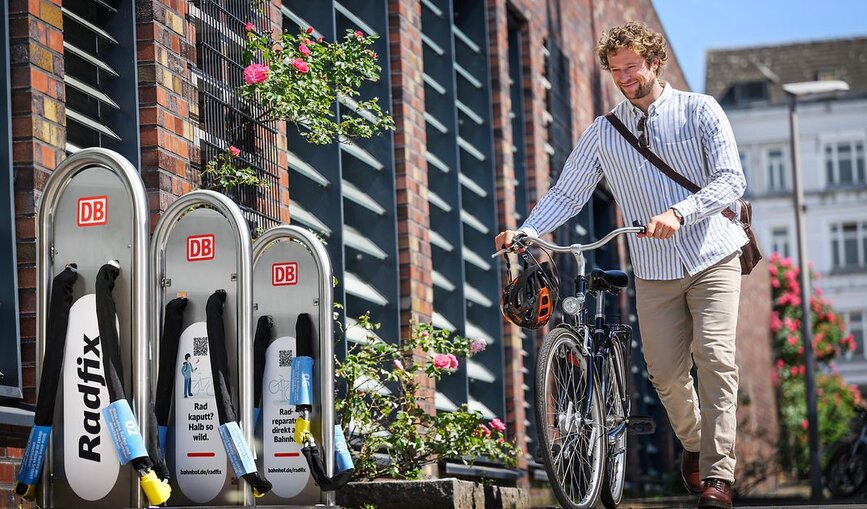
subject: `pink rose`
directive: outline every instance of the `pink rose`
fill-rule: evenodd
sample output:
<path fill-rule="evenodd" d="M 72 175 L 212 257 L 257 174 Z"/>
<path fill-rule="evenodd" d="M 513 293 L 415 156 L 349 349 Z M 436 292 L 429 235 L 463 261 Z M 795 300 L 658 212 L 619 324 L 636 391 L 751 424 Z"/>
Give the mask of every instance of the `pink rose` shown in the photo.
<path fill-rule="evenodd" d="M 303 73 L 307 73 L 309 70 L 308 64 L 303 60 L 301 58 L 297 58 L 292 61 L 293 68 L 294 66 L 299 72 Z"/>
<path fill-rule="evenodd" d="M 364 36 L 363 32 L 362 32 L 359 30 L 355 30 L 355 32 L 354 33 L 357 38 L 362 39 Z"/>
<path fill-rule="evenodd" d="M 259 84 L 267 80 L 269 71 L 270 71 L 269 67 L 258 63 L 254 63 L 247 66 L 244 70 L 244 80 L 247 85 Z"/>
<path fill-rule="evenodd" d="M 309 56 L 311 53 L 310 49 L 304 44 L 303 43 L 299 45 L 298 49 L 300 53 L 304 56 Z"/>
<path fill-rule="evenodd" d="M 393 362 L 393 365 L 395 369 L 400 370 L 404 370 L 404 367 L 402 363 L 399 359 L 395 359 Z"/>
<path fill-rule="evenodd" d="M 323 37 L 319 36 L 321 37 L 318 37 L 316 42 L 319 43 L 321 43 L 323 41 Z"/>
<path fill-rule="evenodd" d="M 250 32 L 254 30 L 255 29 L 255 25 L 251 22 L 247 22 L 244 27 L 244 28 L 246 32 Z"/>
<path fill-rule="evenodd" d="M 491 431 L 483 424 L 479 424 L 477 431 L 478 434 L 487 438 L 491 436 Z"/>
<path fill-rule="evenodd" d="M 506 427 L 505 425 L 500 419 L 496 418 L 490 422 L 490 427 L 495 430 L 501 433 L 505 433 Z"/>
<path fill-rule="evenodd" d="M 439 369 L 448 369 L 451 363 L 448 355 L 444 354 L 436 354 L 434 358 L 434 366 Z"/>
<path fill-rule="evenodd" d="M 230 150 L 229 151 L 233 157 L 238 157 L 240 154 L 240 149 L 234 146 L 230 146 L 228 150 Z"/>
<path fill-rule="evenodd" d="M 449 369 L 457 369 L 459 365 L 459 363 L 456 357 L 452 354 L 447 354 L 447 356 L 449 360 Z"/>
<path fill-rule="evenodd" d="M 480 352 L 485 350 L 486 344 L 483 340 L 475 339 L 471 341 L 469 347 L 471 354 L 476 354 Z"/>
<path fill-rule="evenodd" d="M 807 419 L 805 419 L 801 422 L 800 426 L 803 430 L 807 430 L 809 426 L 809 423 Z"/>
<path fill-rule="evenodd" d="M 309 34 L 313 34 L 311 33 L 315 30 L 311 27 L 309 27 L 306 29 L 306 33 Z"/>

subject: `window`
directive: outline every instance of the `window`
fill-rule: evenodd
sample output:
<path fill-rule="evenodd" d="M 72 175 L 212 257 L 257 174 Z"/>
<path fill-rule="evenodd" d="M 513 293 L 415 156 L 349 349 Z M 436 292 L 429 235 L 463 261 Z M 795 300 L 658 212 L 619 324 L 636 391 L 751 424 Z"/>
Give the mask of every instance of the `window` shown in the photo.
<path fill-rule="evenodd" d="M 768 149 L 766 154 L 767 168 L 767 190 L 770 192 L 786 190 L 786 165 L 785 163 L 783 149 L 779 148 Z"/>
<path fill-rule="evenodd" d="M 784 226 L 782 227 L 775 227 L 771 229 L 771 252 L 775 252 L 784 257 L 791 257 L 788 228 Z"/>
<path fill-rule="evenodd" d="M 865 179 L 865 166 L 864 143 L 849 141 L 826 145 L 824 149 L 826 176 L 827 180 L 830 185 L 842 186 L 867 183 Z"/>
<path fill-rule="evenodd" d="M 865 312 L 861 311 L 851 311 L 844 314 L 847 325 L 847 330 L 853 337 L 855 345 L 855 349 L 845 355 L 847 359 L 862 359 L 865 355 L 865 347 L 864 343 L 865 337 Z"/>
<path fill-rule="evenodd" d="M 0 93 L 0 136 L 3 146 L 0 150 L 0 218 L 0 280 L 0 329 L 4 332 L 0 344 L 0 371 L 3 375 L 0 379 L 0 398 L 22 398 L 19 333 L 17 264 L 16 245 L 12 167 L 11 106 L 9 56 L 8 3 L 4 1 L 0 7 L 0 80 L 7 85 Z"/>
<path fill-rule="evenodd" d="M 837 269 L 850 269 L 854 268 L 867 267 L 867 222 L 849 222 L 831 225 L 832 268 Z"/>
<path fill-rule="evenodd" d="M 739 150 L 739 156 L 741 167 L 745 177 L 747 184 L 747 188 L 745 194 L 749 195 L 751 188 L 751 177 L 748 172 L 749 172 L 749 157 L 748 153 Z"/>
<path fill-rule="evenodd" d="M 746 104 L 758 101 L 766 101 L 768 98 L 768 91 L 767 82 L 763 81 L 753 81 L 749 82 L 737 83 L 731 86 L 723 97 L 721 102 L 726 105 Z"/>

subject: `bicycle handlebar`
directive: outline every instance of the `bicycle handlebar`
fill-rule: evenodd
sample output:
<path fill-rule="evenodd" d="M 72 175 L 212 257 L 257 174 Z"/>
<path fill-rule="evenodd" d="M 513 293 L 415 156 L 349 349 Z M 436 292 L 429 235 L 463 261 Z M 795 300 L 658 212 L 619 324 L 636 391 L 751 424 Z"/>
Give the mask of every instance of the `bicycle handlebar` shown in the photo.
<path fill-rule="evenodd" d="M 562 252 L 579 253 L 594 250 L 603 246 L 619 235 L 629 233 L 644 233 L 647 227 L 635 221 L 633 226 L 618 228 L 608 233 L 601 239 L 589 244 L 574 244 L 567 246 L 557 245 L 536 237 L 520 236 L 507 248 L 495 252 L 491 257 L 494 258 L 501 255 L 529 245 L 536 245 L 554 252 Z"/>

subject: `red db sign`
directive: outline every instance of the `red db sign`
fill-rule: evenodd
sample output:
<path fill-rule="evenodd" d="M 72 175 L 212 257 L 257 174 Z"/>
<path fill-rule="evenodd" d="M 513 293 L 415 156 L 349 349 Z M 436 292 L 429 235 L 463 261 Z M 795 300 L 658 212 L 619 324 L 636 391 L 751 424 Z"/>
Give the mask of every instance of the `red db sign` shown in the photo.
<path fill-rule="evenodd" d="M 284 262 L 282 263 L 274 263 L 272 266 L 272 286 L 285 286 L 297 284 L 297 272 L 298 266 L 297 262 Z"/>
<path fill-rule="evenodd" d="M 187 238 L 186 258 L 188 262 L 211 260 L 215 258 L 215 238 L 213 234 L 204 234 L 191 236 Z"/>
<path fill-rule="evenodd" d="M 108 207 L 108 200 L 107 196 L 94 196 L 92 197 L 83 197 L 78 199 L 77 204 L 77 227 L 83 227 L 104 225 L 107 223 Z"/>

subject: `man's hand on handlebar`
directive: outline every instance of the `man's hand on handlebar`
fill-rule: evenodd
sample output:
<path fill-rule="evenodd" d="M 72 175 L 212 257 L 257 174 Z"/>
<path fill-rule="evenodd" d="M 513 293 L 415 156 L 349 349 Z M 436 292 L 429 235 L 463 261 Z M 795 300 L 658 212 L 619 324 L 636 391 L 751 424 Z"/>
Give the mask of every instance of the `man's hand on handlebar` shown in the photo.
<path fill-rule="evenodd" d="M 528 236 L 522 231 L 507 230 L 497 235 L 495 239 L 495 245 L 498 252 L 494 254 L 502 254 L 502 252 L 509 251 L 513 248 L 515 242 Z"/>
<path fill-rule="evenodd" d="M 673 236 L 681 226 L 680 221 L 677 217 L 672 209 L 669 209 L 664 212 L 651 218 L 647 224 L 645 233 L 640 233 L 637 235 L 640 239 L 645 237 L 659 239 L 667 239 Z"/>

